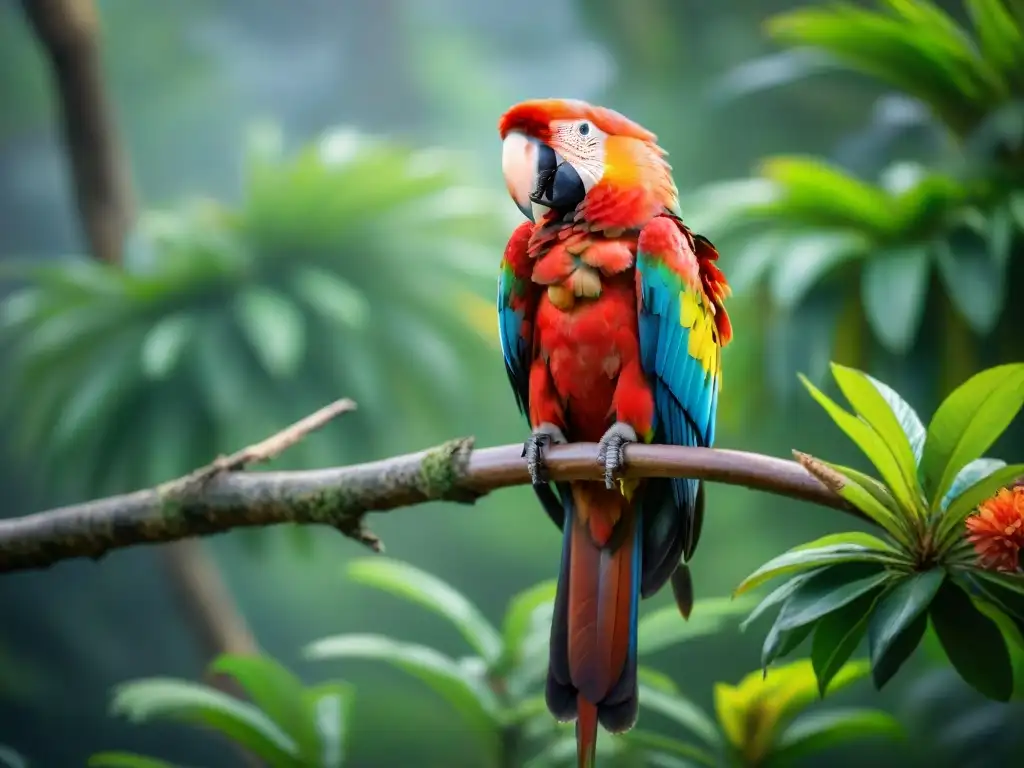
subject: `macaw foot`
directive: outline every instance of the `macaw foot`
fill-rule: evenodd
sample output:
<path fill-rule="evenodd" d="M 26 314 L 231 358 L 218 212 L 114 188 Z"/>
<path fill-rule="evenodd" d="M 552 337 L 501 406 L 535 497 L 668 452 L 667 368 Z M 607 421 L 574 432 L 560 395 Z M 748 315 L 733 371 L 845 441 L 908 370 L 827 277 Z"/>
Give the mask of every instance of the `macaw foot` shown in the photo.
<path fill-rule="evenodd" d="M 631 426 L 623 422 L 616 422 L 605 433 L 599 441 L 599 450 L 598 459 L 605 469 L 605 481 L 607 489 L 613 489 L 618 475 L 625 465 L 624 448 L 626 444 L 638 442 L 637 434 Z"/>
<path fill-rule="evenodd" d="M 551 445 L 565 444 L 568 442 L 562 430 L 550 423 L 544 422 L 534 429 L 530 438 L 525 442 L 522 455 L 526 460 L 533 485 L 545 485 L 548 481 L 548 475 L 545 460 L 546 449 Z"/>

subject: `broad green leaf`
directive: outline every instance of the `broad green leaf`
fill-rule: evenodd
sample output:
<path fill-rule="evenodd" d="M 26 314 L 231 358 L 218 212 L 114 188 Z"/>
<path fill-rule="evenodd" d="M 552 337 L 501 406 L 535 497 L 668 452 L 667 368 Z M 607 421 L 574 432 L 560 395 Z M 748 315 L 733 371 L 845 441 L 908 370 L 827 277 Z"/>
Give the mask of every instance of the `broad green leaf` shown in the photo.
<path fill-rule="evenodd" d="M 740 624 L 739 629 L 744 632 L 751 624 L 768 610 L 782 603 L 787 599 L 804 583 L 822 571 L 817 570 L 797 575 L 782 584 L 764 597 Z"/>
<path fill-rule="evenodd" d="M 807 713 L 796 720 L 780 735 L 771 756 L 770 765 L 783 765 L 851 741 L 871 738 L 902 739 L 905 735 L 902 726 L 892 715 L 880 710 L 843 708 Z"/>
<path fill-rule="evenodd" d="M 805 157 L 775 156 L 762 162 L 762 175 L 782 186 L 780 200 L 763 207 L 766 211 L 780 212 L 785 211 L 810 223 L 825 227 L 831 226 L 857 232 L 878 233 L 889 232 L 895 223 L 891 201 L 884 191 L 816 158 Z M 862 252 L 866 247 L 866 242 L 862 240 Z"/>
<path fill-rule="evenodd" d="M 635 728 L 623 735 L 623 739 L 644 752 L 662 753 L 690 760 L 698 764 L 714 768 L 718 765 L 715 757 L 706 750 L 680 740 L 652 732 Z"/>
<path fill-rule="evenodd" d="M 1019 72 L 1024 60 L 1024 33 L 1004 4 L 1002 0 L 964 0 L 964 4 L 970 16 L 981 44 L 981 48 L 985 57 L 1007 74 L 1012 74 L 1015 70 Z M 1017 0 L 1008 0 L 1011 4 Z"/>
<path fill-rule="evenodd" d="M 761 667 L 766 672 L 768 667 L 777 659 L 785 657 L 799 647 L 810 634 L 813 628 L 813 624 L 806 624 L 787 630 L 782 630 L 779 625 L 779 616 L 767 634 L 762 646 L 761 659 Z"/>
<path fill-rule="evenodd" d="M 945 570 L 936 568 L 910 576 L 898 583 L 879 600 L 871 613 L 868 626 L 869 653 L 872 666 L 872 675 L 876 688 L 881 689 L 910 656 L 919 644 L 927 625 L 927 610 L 946 577 Z"/>
<path fill-rule="evenodd" d="M 923 445 L 925 430 L 915 412 L 899 398 L 900 413 L 896 413 L 891 395 L 888 399 L 879 387 L 878 382 L 860 371 L 833 363 L 832 372 L 841 390 L 856 412 L 879 436 L 886 443 L 901 469 L 907 493 L 911 498 L 920 498 L 917 476 L 917 461 L 911 435 Z"/>
<path fill-rule="evenodd" d="M 151 379 L 164 379 L 173 371 L 180 360 L 183 352 L 195 333 L 195 318 L 187 314 L 178 314 L 163 318 L 157 322 L 147 334 L 142 343 L 141 354 L 141 364 L 144 375 Z"/>
<path fill-rule="evenodd" d="M 873 255 L 865 261 L 861 283 L 861 293 L 865 316 L 874 334 L 890 352 L 901 355 L 908 352 L 917 336 L 923 318 L 930 274 L 931 259 L 927 249 L 916 245 L 897 250 L 883 251 Z"/>
<path fill-rule="evenodd" d="M 843 262 L 862 252 L 864 247 L 863 240 L 859 235 L 847 233 L 825 233 L 794 236 L 783 254 L 779 255 L 771 275 L 770 287 L 773 300 L 782 308 L 791 309 L 798 305 L 813 287 L 829 272 Z"/>
<path fill-rule="evenodd" d="M 111 708 L 112 714 L 124 716 L 133 722 L 143 722 L 155 719 L 167 719 L 203 725 L 215 729 L 268 762 L 275 768 L 298 768 L 299 754 L 298 746 L 293 739 L 259 709 L 252 705 L 204 685 L 170 678 L 149 678 L 120 685 L 116 688 Z"/>
<path fill-rule="evenodd" d="M 298 678 L 272 658 L 264 656 L 235 655 L 225 654 L 213 661 L 208 668 L 210 673 L 227 675 L 236 681 L 255 705 L 295 741 L 304 760 L 315 760 L 319 753 L 319 741 L 315 727 L 306 704 L 304 687 Z"/>
<path fill-rule="evenodd" d="M 910 444 L 915 466 L 915 481 L 916 479 L 916 467 L 920 462 L 923 452 L 926 439 L 926 428 L 917 412 L 893 388 L 869 375 L 864 374 L 868 380 L 872 383 L 892 411 Z"/>
<path fill-rule="evenodd" d="M 354 687 L 348 684 L 334 682 L 323 684 L 307 690 L 305 696 L 313 718 L 321 746 L 318 767 L 323 768 L 343 768 L 347 755 L 347 743 L 350 730 L 350 720 L 355 691 Z"/>
<path fill-rule="evenodd" d="M 451 622 L 459 631 L 474 650 L 479 653 L 487 664 L 493 664 L 502 653 L 502 640 L 497 631 L 468 599 L 452 587 L 435 576 L 400 561 L 376 557 L 356 560 L 348 565 L 346 572 L 352 580 L 386 591 L 424 606 Z"/>
<path fill-rule="evenodd" d="M 848 412 L 815 387 L 802 373 L 799 378 L 815 400 L 823 407 L 836 424 L 862 451 L 877 469 L 897 500 L 904 509 L 913 510 L 917 508 L 915 497 L 908 485 L 899 462 L 890 447 L 871 425 Z"/>
<path fill-rule="evenodd" d="M 275 291 L 253 286 L 236 298 L 235 310 L 239 325 L 265 370 L 273 377 L 285 377 L 295 373 L 305 354 L 305 322 L 303 316 L 289 299 Z"/>
<path fill-rule="evenodd" d="M 935 537 L 940 543 L 953 536 L 954 543 L 959 537 L 959 527 L 970 514 L 983 502 L 1024 475 L 1024 463 L 1006 466 L 1001 462 L 990 459 L 980 459 L 965 466 L 946 495 L 948 501 Z M 962 483 L 974 483 L 957 489 Z"/>
<path fill-rule="evenodd" d="M 665 674 L 646 666 L 637 666 L 637 673 L 638 683 L 642 686 L 649 688 L 670 696 L 674 696 L 679 694 L 678 688 L 673 680 Z"/>
<path fill-rule="evenodd" d="M 819 694 L 824 697 L 833 678 L 849 659 L 865 635 L 872 610 L 881 595 L 872 593 L 864 595 L 822 619 L 815 626 L 812 642 L 811 659 L 818 685 Z"/>
<path fill-rule="evenodd" d="M 328 321 L 348 328 L 359 329 L 365 327 L 369 314 L 369 306 L 366 298 L 361 291 L 342 277 L 326 270 L 314 267 L 305 267 L 294 276 L 292 283 L 296 291 L 303 301 Z"/>
<path fill-rule="evenodd" d="M 940 507 L 943 511 L 947 510 L 951 502 L 973 485 L 989 476 L 996 471 L 1006 467 L 1007 463 L 1001 459 L 985 458 L 980 458 L 969 463 L 960 470 L 941 502 Z"/>
<path fill-rule="evenodd" d="M 888 549 L 884 550 L 858 544 L 839 543 L 815 546 L 815 541 L 800 548 L 795 548 L 767 562 L 742 581 L 734 591 L 734 595 L 741 594 L 779 576 L 835 564 L 852 562 L 871 563 L 884 565 L 898 563 L 899 559 Z"/>
<path fill-rule="evenodd" d="M 693 702 L 679 694 L 669 694 L 641 684 L 639 688 L 640 702 L 642 707 L 665 717 L 688 732 L 698 737 L 709 746 L 717 748 L 721 745 L 721 737 L 713 720 Z"/>
<path fill-rule="evenodd" d="M 754 601 L 747 599 L 707 598 L 696 602 L 689 620 L 683 620 L 674 604 L 647 613 L 640 617 L 638 624 L 638 639 L 637 654 L 642 657 L 688 640 L 717 633 L 743 613 L 750 609 Z"/>
<path fill-rule="evenodd" d="M 988 335 L 993 331 L 1002 313 L 1006 297 L 1005 268 L 996 262 L 990 253 L 990 245 L 986 234 L 963 226 L 950 234 L 947 240 L 938 242 L 933 246 L 937 265 L 951 303 L 977 335 Z"/>
<path fill-rule="evenodd" d="M 877 592 L 892 576 L 887 570 L 859 564 L 842 564 L 827 568 L 802 584 L 782 607 L 777 623 L 781 631 L 787 631 L 816 621 L 869 593 Z"/>
<path fill-rule="evenodd" d="M 1013 671 L 1009 654 L 1003 635 L 996 623 L 979 611 L 971 599 L 961 587 L 947 579 L 936 595 L 929 612 L 936 634 L 952 666 L 965 681 L 990 699 L 1004 702 L 1009 701 L 1013 692 Z"/>
<path fill-rule="evenodd" d="M 502 627 L 503 651 L 498 665 L 505 667 L 517 664 L 521 657 L 523 645 L 531 630 L 539 609 L 554 600 L 557 586 L 556 580 L 548 580 L 518 594 L 511 600 L 505 614 Z"/>
<path fill-rule="evenodd" d="M 461 669 L 456 662 L 428 647 L 399 642 L 385 636 L 366 634 L 353 634 L 325 638 L 310 644 L 305 650 L 306 657 L 317 660 L 354 658 L 387 662 L 422 680 L 459 712 L 470 728 L 491 740 L 496 738 L 501 714 L 500 704 L 484 680 Z"/>
<path fill-rule="evenodd" d="M 102 752 L 90 756 L 87 763 L 88 768 L 182 768 L 176 764 L 154 758 L 127 752 Z M 22 763 L 12 763 L 8 768 L 28 768 Z"/>
<path fill-rule="evenodd" d="M 926 487 L 931 496 L 931 510 L 936 511 L 959 471 L 972 461 L 980 457 L 999 437 L 1013 420 L 1024 403 L 1024 362 L 994 367 L 976 374 L 950 394 L 938 408 L 929 425 L 920 471 Z"/>

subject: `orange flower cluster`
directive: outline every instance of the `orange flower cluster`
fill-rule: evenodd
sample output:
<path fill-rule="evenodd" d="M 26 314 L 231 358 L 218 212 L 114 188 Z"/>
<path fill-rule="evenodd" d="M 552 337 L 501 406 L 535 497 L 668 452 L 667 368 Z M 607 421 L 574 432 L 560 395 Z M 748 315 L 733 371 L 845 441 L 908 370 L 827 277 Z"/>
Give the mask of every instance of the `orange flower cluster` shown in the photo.
<path fill-rule="evenodd" d="M 968 517 L 966 521 L 969 541 L 973 544 L 983 568 L 1006 572 L 1017 572 L 1020 567 L 1020 555 L 1024 545 L 1024 484 L 1009 488 L 1005 488 L 979 506 L 977 512 Z"/>

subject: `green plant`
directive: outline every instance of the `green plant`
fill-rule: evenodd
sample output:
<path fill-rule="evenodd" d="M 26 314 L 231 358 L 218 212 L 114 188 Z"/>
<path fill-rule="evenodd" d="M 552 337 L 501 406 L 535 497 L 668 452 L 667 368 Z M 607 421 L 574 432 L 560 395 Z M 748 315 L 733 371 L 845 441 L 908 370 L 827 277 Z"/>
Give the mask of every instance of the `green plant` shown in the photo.
<path fill-rule="evenodd" d="M 818 700 L 819 693 L 811 661 L 799 660 L 770 670 L 767 675 L 758 670 L 747 675 L 736 685 L 717 683 L 714 692 L 715 719 L 709 716 L 670 690 L 647 691 L 645 705 L 685 731 L 698 745 L 672 737 L 625 736 L 631 750 L 644 758 L 645 764 L 670 767 L 687 765 L 714 766 L 731 765 L 746 768 L 783 768 L 819 752 L 845 743 L 873 738 L 900 739 L 904 731 L 892 715 L 879 710 L 855 708 L 827 708 L 803 712 Z M 865 677 L 870 670 L 867 662 L 857 661 L 845 665 L 838 671 L 830 691 L 834 692 Z"/>
<path fill-rule="evenodd" d="M 440 150 L 416 150 L 345 131 L 334 132 L 290 157 L 283 155 L 276 132 L 255 132 L 247 157 L 244 199 L 236 209 L 204 201 L 172 214 L 149 214 L 130 245 L 124 269 L 75 258 L 55 265 L 21 264 L 8 273 L 31 281 L 6 299 L 0 329 L 0 343 L 8 356 L 0 403 L 15 427 L 18 446 L 46 478 L 60 473 L 62 491 L 82 495 L 101 495 L 165 481 L 216 455 L 253 441 L 345 394 L 359 401 L 362 442 L 320 433 L 296 446 L 283 461 L 301 465 L 353 459 L 399 423 L 405 431 L 452 416 L 467 393 L 466 353 L 482 342 L 467 318 L 493 279 L 478 248 L 500 246 L 497 208 L 480 192 L 467 190 L 453 170 L 460 164 Z"/>
<path fill-rule="evenodd" d="M 762 649 L 763 667 L 795 650 L 813 632 L 811 659 L 822 693 L 867 635 L 874 684 L 881 689 L 917 648 L 930 620 L 949 661 L 964 680 L 990 698 L 1006 702 L 1014 692 L 1014 675 L 1006 639 L 1019 644 L 1024 623 L 1024 575 L 993 572 L 978 560 L 964 534 L 964 521 L 979 504 L 1024 473 L 1024 467 L 983 457 L 1024 405 L 1024 364 L 1009 364 L 983 371 L 960 386 L 940 405 L 927 428 L 909 405 L 888 386 L 856 370 L 833 364 L 835 380 L 855 411 L 849 413 L 804 379 L 804 384 L 840 428 L 864 453 L 881 476 L 878 480 L 857 470 L 800 455 L 803 465 L 881 531 L 881 536 L 860 532 L 836 533 L 797 547 L 761 566 L 738 586 L 737 594 L 783 576 L 787 581 L 765 597 L 743 624 L 747 625 L 772 607 L 780 608 Z"/>
<path fill-rule="evenodd" d="M 321 639 L 306 647 L 305 656 L 314 659 L 372 659 L 386 662 L 420 679 L 456 710 L 473 733 L 479 734 L 489 765 L 515 765 L 529 753 L 537 756 L 528 764 L 536 768 L 561 764 L 572 737 L 565 727 L 552 722 L 540 692 L 547 666 L 547 646 L 555 582 L 544 582 L 511 598 L 499 628 L 493 625 L 467 598 L 443 581 L 408 564 L 381 558 L 354 560 L 347 568 L 349 578 L 418 604 L 447 619 L 460 633 L 474 654 L 457 660 L 432 648 L 374 634 L 348 634 Z M 645 614 L 640 620 L 638 652 L 641 658 L 680 642 L 721 631 L 744 604 L 724 599 L 698 600 L 689 621 L 682 621 L 674 604 Z M 663 676 L 641 666 L 641 706 L 649 692 L 658 686 L 675 689 Z M 621 745 L 604 738 L 600 748 L 604 755 L 614 754 Z M 633 738 L 643 738 L 643 732 L 633 731 Z"/>
<path fill-rule="evenodd" d="M 113 714 L 123 716 L 136 723 L 158 720 L 169 720 L 213 729 L 259 758 L 272 768 L 341 768 L 345 765 L 353 691 L 347 683 L 331 682 L 307 688 L 287 669 L 269 657 L 222 655 L 209 666 L 208 673 L 231 677 L 251 700 L 244 701 L 207 685 L 171 678 L 151 678 L 132 681 L 121 685 L 115 690 L 111 709 Z M 173 768 L 170 764 L 156 759 L 123 752 L 105 752 L 91 756 L 90 768 Z"/>
<path fill-rule="evenodd" d="M 884 155 L 859 174 L 848 164 L 810 157 L 781 155 L 764 160 L 758 177 L 712 185 L 697 192 L 683 210 L 722 244 L 722 252 L 736 254 L 727 270 L 738 296 L 746 295 L 768 318 L 763 343 L 775 352 L 788 333 L 799 333 L 802 349 L 833 348 L 834 357 L 857 367 L 874 352 L 933 355 L 943 361 L 948 382 L 977 369 L 982 349 L 963 338 L 983 338 L 1001 328 L 1015 357 L 1021 349 L 1012 330 L 1023 321 L 1009 291 L 1024 272 L 1024 107 L 1024 15 L 1019 4 L 1000 0 L 964 0 L 973 28 L 965 29 L 927 0 L 879 0 L 879 11 L 844 2 L 798 8 L 771 18 L 767 26 L 770 36 L 793 48 L 784 70 L 789 81 L 841 70 L 865 75 L 884 86 L 899 89 L 901 102 L 916 107 L 915 117 L 894 122 L 885 109 L 875 119 L 890 121 L 870 143 Z M 897 152 L 891 137 L 905 128 L 920 129 L 923 122 L 937 150 L 915 160 Z M 918 341 L 922 327 L 940 327 L 948 342 L 936 348 Z M 787 364 L 775 381 L 782 390 L 792 385 Z M 809 372 L 814 380 L 825 374 L 819 363 Z M 952 309 L 952 321 L 938 319 Z M 759 78 L 775 86 L 779 78 Z"/>

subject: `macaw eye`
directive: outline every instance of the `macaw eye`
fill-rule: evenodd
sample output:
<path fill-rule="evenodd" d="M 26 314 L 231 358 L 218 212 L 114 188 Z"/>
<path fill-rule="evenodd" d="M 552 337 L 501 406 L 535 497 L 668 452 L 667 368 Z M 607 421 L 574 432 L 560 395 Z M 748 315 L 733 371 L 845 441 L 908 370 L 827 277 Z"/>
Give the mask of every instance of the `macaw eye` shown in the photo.
<path fill-rule="evenodd" d="M 587 136 L 590 131 L 590 124 L 585 121 L 580 123 L 578 127 L 578 131 L 581 136 Z"/>

